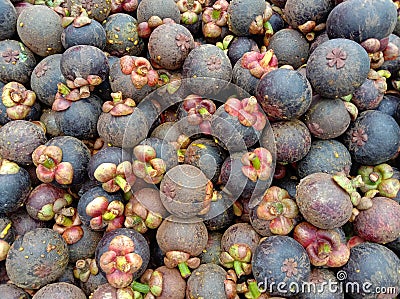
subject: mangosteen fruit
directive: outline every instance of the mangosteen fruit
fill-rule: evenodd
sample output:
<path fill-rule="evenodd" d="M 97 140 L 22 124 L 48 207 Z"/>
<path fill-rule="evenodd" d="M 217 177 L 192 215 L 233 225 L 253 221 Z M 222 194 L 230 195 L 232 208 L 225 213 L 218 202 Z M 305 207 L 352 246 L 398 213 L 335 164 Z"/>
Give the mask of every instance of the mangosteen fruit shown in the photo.
<path fill-rule="evenodd" d="M 268 49 L 272 49 L 277 57 L 278 58 L 279 66 L 285 65 L 289 65 L 296 69 L 305 64 L 309 56 L 309 45 L 305 37 L 298 30 L 287 28 L 283 28 L 272 35 L 269 39 Z"/>
<path fill-rule="evenodd" d="M 372 207 L 366 210 L 362 210 L 357 216 L 353 224 L 355 233 L 366 241 L 385 244 L 385 243 L 392 242 L 400 236 L 400 225 L 397 220 L 400 210 L 400 205 L 395 201 L 389 198 L 383 197 L 374 197 L 372 200 Z"/>
<path fill-rule="evenodd" d="M 201 260 L 201 264 L 213 263 L 214 264 L 220 265 L 219 260 L 219 259 L 221 252 L 221 245 L 222 233 L 217 231 L 212 231 L 211 233 L 210 231 L 208 238 L 208 242 L 205 248 L 201 254 L 200 253 L 199 257 Z"/>
<path fill-rule="evenodd" d="M 175 70 L 181 68 L 189 54 L 194 48 L 194 40 L 192 35 L 188 29 L 181 25 L 173 23 L 169 24 L 164 24 L 159 26 L 151 33 L 148 44 L 148 49 L 150 57 L 157 65 L 168 70 Z M 180 17 L 179 11 L 178 13 Z"/>
<path fill-rule="evenodd" d="M 162 20 L 166 18 L 172 19 L 174 21 L 179 24 L 180 22 L 180 12 L 178 7 L 175 2 L 177 1 L 169 0 L 140 0 L 137 10 L 137 14 L 138 22 L 140 23 L 144 22 L 148 22 L 151 17 L 156 16 Z"/>
<path fill-rule="evenodd" d="M 288 69 L 280 68 L 267 73 L 264 77 L 261 78 L 256 88 L 256 98 L 263 109 L 269 120 L 277 121 L 278 120 L 285 120 L 297 118 L 304 114 L 308 109 L 311 103 L 312 97 L 312 88 L 307 78 L 297 71 Z"/>
<path fill-rule="evenodd" d="M 340 232 L 334 229 L 324 230 L 318 228 L 307 222 L 301 222 L 294 227 L 293 238 L 301 244 L 306 250 L 312 265 L 318 267 L 324 266 L 337 268 L 346 264 L 350 255 L 350 250 L 345 241 L 341 237 Z"/>
<path fill-rule="evenodd" d="M 231 81 L 232 75 L 232 66 L 229 59 L 223 51 L 215 45 L 206 44 L 195 48 L 189 53 L 182 66 L 182 76 L 184 79 L 188 79 L 188 88 L 193 92 L 204 96 L 205 86 L 207 86 L 207 92 L 216 93 L 222 89 L 226 84 Z"/>
<path fill-rule="evenodd" d="M 344 278 L 343 283 L 347 285 L 351 284 L 357 287 L 349 287 L 346 293 L 350 298 L 358 299 L 365 298 L 376 298 L 375 290 L 391 290 L 387 295 L 392 298 L 397 296 L 400 291 L 400 276 L 398 275 L 400 267 L 400 259 L 389 249 L 379 244 L 367 242 L 364 242 L 351 248 L 351 254 L 348 262 L 342 269 L 344 276 L 339 276 Z"/>
<path fill-rule="evenodd" d="M 135 178 L 132 172 L 131 166 L 127 158 L 128 154 L 118 147 L 109 146 L 101 149 L 95 154 L 90 159 L 88 167 L 88 174 L 90 179 L 95 180 L 101 183 L 103 189 L 108 192 L 116 192 L 122 189 L 124 192 L 128 192 L 135 181 Z"/>
<path fill-rule="evenodd" d="M 234 152 L 243 151 L 257 143 L 261 137 L 262 133 L 268 129 L 269 125 L 267 122 L 267 118 L 261 107 L 254 96 L 253 96 L 239 100 L 241 99 L 233 97 L 228 98 L 224 104 L 220 106 L 214 114 L 211 123 L 211 129 L 212 135 L 218 139 L 229 151 Z"/>
<path fill-rule="evenodd" d="M 173 145 L 161 139 L 152 137 L 142 140 L 139 145 L 138 145 L 133 148 L 132 167 L 133 173 L 138 177 L 142 179 L 149 184 L 159 184 L 163 178 L 165 173 L 174 167 L 178 165 L 178 158 L 177 151 Z"/>
<path fill-rule="evenodd" d="M 79 217 L 83 224 L 91 228 L 92 230 L 101 231 L 105 230 L 110 231 L 117 228 L 123 227 L 124 219 L 124 205 L 122 201 L 122 197 L 120 193 L 107 193 L 101 186 L 97 186 L 91 188 L 82 194 L 77 206 Z"/>
<path fill-rule="evenodd" d="M 0 55 L 2 59 L 0 59 L 0 81 L 7 83 L 8 82 L 15 81 L 24 84 L 29 82 L 32 72 L 36 65 L 36 59 L 32 51 L 27 48 L 23 43 L 16 40 L 0 40 Z"/>
<path fill-rule="evenodd" d="M 250 207 L 255 206 L 258 202 L 259 198 L 271 184 L 273 177 L 272 173 L 274 161 L 273 162 L 272 154 L 265 148 L 261 147 L 248 152 L 236 152 L 230 155 L 224 162 L 221 168 L 220 182 L 223 187 L 222 191 L 228 193 L 231 197 L 236 199 L 240 197 L 251 199 Z"/>
<path fill-rule="evenodd" d="M 151 188 L 143 188 L 133 193 L 129 201 L 125 206 L 124 214 L 125 218 L 124 226 L 128 228 L 132 228 L 136 230 L 141 233 L 144 233 L 148 231 L 148 229 L 156 229 L 161 224 L 162 220 L 168 216 L 169 214 L 163 205 L 160 197 L 160 193 L 158 190 Z"/>
<path fill-rule="evenodd" d="M 146 58 L 142 57 L 131 56 L 125 55 L 113 63 L 110 70 L 110 86 L 113 92 L 116 93 L 121 92 L 124 98 L 131 98 L 137 103 L 141 102 L 150 92 L 154 90 L 158 83 L 159 77 L 158 73 L 153 68 L 150 62 Z"/>
<path fill-rule="evenodd" d="M 383 96 L 383 98 L 376 109 L 389 115 L 396 119 L 396 111 L 400 103 L 400 98 L 394 95 L 390 95 L 388 94 Z M 399 122 L 398 120 L 395 121 Z"/>
<path fill-rule="evenodd" d="M 60 65 L 60 61 L 63 54 L 54 54 L 46 57 L 39 62 L 35 67 L 30 78 L 30 84 L 32 89 L 35 93 L 38 100 L 42 103 L 48 106 L 52 106 L 55 99 L 55 95 L 57 94 L 58 90 L 57 84 L 60 83 L 66 84 L 66 80 L 61 72 Z"/>
<path fill-rule="evenodd" d="M 278 60 L 272 49 L 267 51 L 268 52 L 260 53 L 257 51 L 253 51 L 244 53 L 242 57 L 238 60 L 234 66 L 232 76 L 232 82 L 236 84 L 253 96 L 256 92 L 256 88 L 259 81 L 262 76 L 271 71 L 278 68 Z"/>
<path fill-rule="evenodd" d="M 362 111 L 376 109 L 382 100 L 385 93 L 387 89 L 386 79 L 377 73 L 376 73 L 370 78 L 366 79 L 362 85 L 352 94 L 351 102 L 357 107 L 360 112 Z"/>
<path fill-rule="evenodd" d="M 61 41 L 64 48 L 67 49 L 73 46 L 80 45 L 89 45 L 94 46 L 102 50 L 106 47 L 106 33 L 105 29 L 99 22 L 94 19 L 89 18 L 86 10 L 78 6 L 74 7 L 73 5 L 70 17 L 64 19 L 63 25 L 64 29 L 61 35 Z"/>
<path fill-rule="evenodd" d="M 98 244 L 96 251 L 96 262 L 101 272 L 112 286 L 116 288 L 123 288 L 129 286 L 134 280 L 142 275 L 146 269 L 149 261 L 150 255 L 149 245 L 146 240 L 141 234 L 134 230 L 125 228 L 119 228 L 105 234 Z"/>
<path fill-rule="evenodd" d="M 311 174 L 301 180 L 297 187 L 296 194 L 296 202 L 300 212 L 307 221 L 317 227 L 323 229 L 333 229 L 344 225 L 350 218 L 352 214 L 353 205 L 347 192 L 346 192 L 335 182 L 330 174 L 320 172 Z"/>
<path fill-rule="evenodd" d="M 334 139 L 330 139 L 328 140 L 316 140 L 312 142 L 311 147 L 306 156 L 297 163 L 297 172 L 300 178 L 303 178 L 313 173 L 322 172 L 331 174 L 335 174 L 337 172 L 343 172 L 349 175 L 352 164 L 351 155 L 345 146 L 340 142 Z"/>
<path fill-rule="evenodd" d="M 0 128 L 0 155 L 5 159 L 24 165 L 28 165 L 32 164 L 32 154 L 37 147 L 44 144 L 47 140 L 43 127 L 39 124 L 22 120 L 16 120 L 6 124 Z"/>
<path fill-rule="evenodd" d="M 250 224 L 246 223 L 238 223 L 230 226 L 224 233 L 221 240 L 221 252 L 219 262 L 226 268 L 233 269 L 238 278 L 252 274 L 251 273 L 251 261 L 254 257 L 253 255 L 260 241 L 260 237 Z"/>
<path fill-rule="evenodd" d="M 230 60 L 232 65 L 235 65 L 238 60 L 247 52 L 255 51 L 259 53 L 259 49 L 257 44 L 254 40 L 249 37 L 234 37 L 231 42 L 230 42 L 228 47 L 227 54 Z"/>
<path fill-rule="evenodd" d="M 231 0 L 228 9 L 228 26 L 230 31 L 237 36 L 249 36 L 256 33 L 252 30 L 256 23 L 259 18 L 263 22 L 263 16 L 266 9 L 266 2 L 261 0 L 253 0 L 249 1 L 237 0 Z"/>
<path fill-rule="evenodd" d="M 13 284 L 9 283 L 10 284 L 1 284 L 0 286 L 0 290 L 4 299 L 16 299 L 14 298 L 23 299 L 29 299 L 31 298 L 29 294 L 24 291 L 23 289 L 18 287 Z"/>
<path fill-rule="evenodd" d="M 314 97 L 312 102 L 308 110 L 303 116 L 303 120 L 312 135 L 320 139 L 330 139 L 338 137 L 345 132 L 350 124 L 351 117 L 346 108 L 346 105 L 344 101 L 340 99 L 331 99 L 318 97 Z"/>
<path fill-rule="evenodd" d="M 97 245 L 103 236 L 103 232 L 95 231 L 89 227 L 85 225 L 81 225 L 82 234 L 77 242 L 72 244 L 68 244 L 69 254 L 69 263 L 75 263 L 80 260 L 84 260 L 89 259 L 94 257 Z"/>
<path fill-rule="evenodd" d="M 82 98 L 87 98 L 97 85 L 101 84 L 107 77 L 109 73 L 109 67 L 108 60 L 104 52 L 98 48 L 90 45 L 77 45 L 69 48 L 63 52 L 60 62 L 61 71 L 66 80 L 66 85 L 62 84 L 58 84 L 58 92 L 56 96 L 56 99 L 52 106 L 53 110 L 61 111 L 66 109 L 70 106 L 72 101 L 76 101 Z"/>
<path fill-rule="evenodd" d="M 213 197 L 211 201 L 209 211 L 205 214 L 202 217 L 206 226 L 209 231 L 219 231 L 224 229 L 228 227 L 233 223 L 235 214 L 233 209 L 234 199 L 227 194 L 221 191 L 214 191 Z"/>
<path fill-rule="evenodd" d="M 43 145 L 37 147 L 32 154 L 32 159 L 36 167 L 36 173 L 38 178 L 44 183 L 51 183 L 57 186 L 65 187 L 76 186 L 83 183 L 88 174 L 86 169 L 90 158 L 90 151 L 84 143 L 75 137 L 67 136 L 60 136 L 53 138 Z"/>
<path fill-rule="evenodd" d="M 61 24 L 61 17 L 51 8 L 45 5 L 34 5 L 25 9 L 19 14 L 17 22 L 17 29 L 18 35 L 23 43 L 34 53 L 39 56 L 45 57 L 57 53 L 61 53 L 63 49 L 61 41 L 61 35 L 63 31 L 63 28 Z M 41 23 L 37 21 L 41 19 Z"/>
<path fill-rule="evenodd" d="M 294 28 L 297 28 L 304 33 L 308 33 L 314 30 L 315 26 L 325 22 L 331 10 L 334 8 L 335 4 L 333 1 L 327 0 L 300 1 L 287 0 L 284 7 L 285 19 L 288 23 L 288 24 Z"/>
<path fill-rule="evenodd" d="M 400 128 L 394 118 L 382 112 L 375 110 L 367 110 L 359 114 L 359 115 L 354 122 L 353 122 L 344 134 L 343 138 L 343 142 L 356 162 L 365 165 L 376 165 L 385 162 L 394 157 L 398 150 L 400 143 Z"/>
<path fill-rule="evenodd" d="M 16 82 L 10 82 L 5 84 L 0 91 L 1 98 L 0 105 L 0 124 L 3 125 L 8 122 L 12 120 L 29 120 L 35 121 L 39 119 L 41 111 L 41 108 L 39 104 L 36 100 L 36 95 L 33 91 L 28 89 L 20 83 Z"/>
<path fill-rule="evenodd" d="M 85 9 L 90 18 L 94 19 L 100 23 L 101 23 L 107 18 L 111 11 L 111 7 L 112 1 L 104 0 L 92 0 L 88 1 L 84 0 L 67 0 L 66 2 L 66 6 L 69 11 L 71 11 L 72 7 L 76 6 L 80 6 L 84 9 Z"/>
<path fill-rule="evenodd" d="M 217 144 L 213 140 L 204 138 L 200 138 L 192 141 L 187 148 L 185 152 L 185 158 L 184 163 L 198 167 L 206 176 L 215 185 L 220 174 L 220 171 L 222 164 L 226 157 L 226 154 L 222 147 Z"/>
<path fill-rule="evenodd" d="M 204 214 L 208 211 L 213 193 L 213 184 L 200 169 L 191 165 L 185 164 L 176 166 L 167 171 L 160 184 L 160 194 L 162 203 L 171 214 L 184 219 Z"/>
<path fill-rule="evenodd" d="M 297 119 L 293 119 L 295 120 L 281 121 L 272 123 L 271 127 L 273 131 L 277 149 L 277 161 L 280 162 L 289 163 L 296 162 L 304 158 L 310 149 L 311 145 L 311 136 L 310 132 L 305 124 L 301 121 Z"/>
<path fill-rule="evenodd" d="M 288 235 L 292 230 L 297 222 L 297 219 L 299 215 L 299 211 L 296 203 L 294 199 L 292 199 L 288 192 L 284 189 L 277 186 L 272 186 L 265 191 L 265 192 L 260 203 L 257 206 L 250 210 L 250 222 L 253 228 L 262 236 L 269 236 L 274 234 L 279 235 Z"/>
<path fill-rule="evenodd" d="M 153 298 L 164 299 L 174 298 L 179 299 L 185 299 L 186 282 L 181 276 L 178 270 L 174 268 L 167 268 L 166 266 L 162 266 L 155 269 L 156 270 L 149 269 L 144 273 L 140 280 L 141 282 L 134 281 L 131 287 L 137 293 L 142 293 L 147 295 L 145 296 L 153 296 Z"/>
<path fill-rule="evenodd" d="M 368 55 L 364 48 L 357 43 L 351 40 L 342 38 L 336 38 L 324 42 L 315 48 L 307 61 L 306 72 L 307 77 L 316 93 L 323 97 L 332 98 L 346 96 L 354 92 L 357 88 L 361 86 L 367 78 L 369 71 L 370 64 Z"/>
<path fill-rule="evenodd" d="M 339 286 L 339 284 L 340 282 L 333 271 L 328 269 L 322 268 L 312 268 L 309 282 L 311 283 L 309 288 L 305 287 L 304 291 L 302 290 L 296 298 L 303 299 L 344 299 L 344 292 L 339 291 L 339 287 L 337 287 L 338 291 L 333 292 L 327 287 L 330 282 L 333 285 Z M 332 289 L 335 290 L 335 287 Z"/>
<path fill-rule="evenodd" d="M 207 244 L 208 238 L 208 233 L 205 225 L 199 218 L 181 219 L 174 216 L 170 216 L 164 220 L 158 228 L 156 234 L 157 243 L 161 250 L 165 254 L 164 261 L 165 265 L 169 268 L 174 268 L 178 266 L 182 277 L 186 278 L 190 276 L 191 272 L 189 268 L 193 269 L 198 267 L 200 263 L 200 259 L 198 257 L 203 251 Z"/>
<path fill-rule="evenodd" d="M 125 55 L 138 56 L 143 52 L 144 48 L 144 43 L 142 39 L 138 36 L 138 23 L 136 19 L 130 15 L 126 13 L 116 13 L 109 16 L 103 26 L 105 30 L 106 36 L 106 42 L 105 49 L 109 54 L 114 56 L 121 57 Z"/>
<path fill-rule="evenodd" d="M 66 110 L 58 111 L 55 117 L 57 124 L 57 126 L 62 134 L 74 137 L 82 140 L 94 138 L 98 136 L 97 129 L 97 124 L 99 116 L 102 112 L 102 108 L 101 106 L 102 102 L 100 98 L 93 94 L 88 97 L 75 102 L 72 102 L 70 107 Z"/>
<path fill-rule="evenodd" d="M 148 132 L 147 127 L 147 120 L 145 115 L 136 105 L 132 98 L 124 98 L 121 92 L 112 93 L 113 101 L 108 101 L 103 104 L 102 111 L 103 111 L 99 117 L 97 124 L 97 130 L 99 135 L 106 143 L 116 147 L 131 148 L 135 146 L 146 137 Z"/>
<path fill-rule="evenodd" d="M 309 280 L 311 271 L 310 266 L 310 261 L 304 248 L 295 240 L 288 236 L 272 236 L 261 241 L 255 250 L 251 263 L 254 277 L 256 280 L 260 289 L 271 295 L 278 296 L 293 296 L 300 292 L 300 288 L 292 288 L 292 286 Z M 278 289 L 278 282 L 280 287 Z"/>
<path fill-rule="evenodd" d="M 16 33 L 17 13 L 15 8 L 11 1 L 7 0 L 2 0 L 0 3 L 0 9 L 2 13 L 0 20 L 0 25 L 1 31 L 0 36 L 0 40 L 4 40 L 12 38 L 15 33 Z"/>
<path fill-rule="evenodd" d="M 17 239 L 12 245 L 7 255 L 6 264 L 7 274 L 12 282 L 19 287 L 29 289 L 38 289 L 58 279 L 63 273 L 68 263 L 69 257 L 69 253 L 67 245 L 63 238 L 54 230 L 46 228 L 38 228 L 28 232 Z"/>
<path fill-rule="evenodd" d="M 223 299 L 227 298 L 225 291 L 225 284 L 224 284 L 227 274 L 223 268 L 218 265 L 210 263 L 199 265 L 199 267 L 193 273 L 189 278 L 187 282 L 186 295 L 187 298 L 206 298 Z"/>
<path fill-rule="evenodd" d="M 67 298 L 83 299 L 87 298 L 84 292 L 78 287 L 72 284 L 64 282 L 57 282 L 59 283 L 54 283 L 46 285 L 37 292 L 35 294 L 32 299 L 44 299 L 56 296 L 60 294 L 61 294 Z"/>
<path fill-rule="evenodd" d="M 355 0 L 357 1 L 348 2 L 344 1 L 333 8 L 328 17 L 326 23 L 326 30 L 330 39 L 341 38 L 351 39 L 359 43 L 369 38 L 375 38 L 379 40 L 389 36 L 393 31 L 396 25 L 397 19 L 397 11 L 395 6 L 392 1 L 388 0 L 370 1 L 372 0 Z"/>

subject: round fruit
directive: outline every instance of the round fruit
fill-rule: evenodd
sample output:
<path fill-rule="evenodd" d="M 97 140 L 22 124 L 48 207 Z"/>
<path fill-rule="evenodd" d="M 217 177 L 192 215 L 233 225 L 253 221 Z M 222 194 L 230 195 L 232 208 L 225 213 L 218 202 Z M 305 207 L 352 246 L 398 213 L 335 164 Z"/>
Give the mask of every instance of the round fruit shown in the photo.
<path fill-rule="evenodd" d="M 45 228 L 39 228 L 30 231 L 16 240 L 12 245 L 9 251 L 6 261 L 6 266 L 7 274 L 12 282 L 19 287 L 29 289 L 38 289 L 58 279 L 63 273 L 68 263 L 69 255 L 68 246 L 60 234 L 51 229 Z"/>
<path fill-rule="evenodd" d="M 327 229 L 331 229 L 339 227 L 345 224 L 350 218 L 352 214 L 353 205 L 348 194 L 340 186 L 336 184 L 332 178 L 332 175 L 324 173 L 313 173 L 302 179 L 297 187 L 296 196 L 296 201 L 300 212 L 306 220 L 318 228 Z"/>
<path fill-rule="evenodd" d="M 367 78 L 370 65 L 370 60 L 367 53 L 363 47 L 351 40 L 340 38 L 326 41 L 319 45 L 311 54 L 307 62 L 306 71 L 307 77 L 316 93 L 323 97 L 332 98 L 345 96 L 354 92 Z"/>
<path fill-rule="evenodd" d="M 400 128 L 394 118 L 382 112 L 374 110 L 368 110 L 359 114 L 358 118 L 352 123 L 344 135 L 344 145 L 347 147 L 353 158 L 357 162 L 364 165 L 376 165 L 385 162 L 394 157 L 398 150 L 400 143 Z"/>
<path fill-rule="evenodd" d="M 297 241 L 290 237 L 286 236 L 271 236 L 260 242 L 255 251 L 252 260 L 252 264 L 253 274 L 260 288 L 272 295 L 280 296 L 295 295 L 299 292 L 299 289 L 291 288 L 293 284 L 298 284 L 309 280 L 311 270 L 310 267 L 310 261 L 305 250 Z"/>
<path fill-rule="evenodd" d="M 63 49 L 61 41 L 61 35 L 63 31 L 63 28 L 61 24 L 61 17 L 56 12 L 46 5 L 34 5 L 23 10 L 20 14 L 17 21 L 17 28 L 18 34 L 22 42 L 34 53 L 40 56 L 48 56 L 57 53 L 61 53 Z M 42 20 L 39 23 L 38 20 Z"/>

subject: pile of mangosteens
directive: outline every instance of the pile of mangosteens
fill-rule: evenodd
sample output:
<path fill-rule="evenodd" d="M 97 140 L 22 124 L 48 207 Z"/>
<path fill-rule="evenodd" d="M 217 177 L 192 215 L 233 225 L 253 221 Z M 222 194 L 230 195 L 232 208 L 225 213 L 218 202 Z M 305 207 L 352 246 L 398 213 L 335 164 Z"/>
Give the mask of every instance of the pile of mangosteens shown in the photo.
<path fill-rule="evenodd" d="M 400 1 L 394 0 L 9 0 L 0 1 L 0 299 L 45 299 L 56 297 L 67 299 L 192 299 L 345 298 L 394 299 L 400 293 Z"/>

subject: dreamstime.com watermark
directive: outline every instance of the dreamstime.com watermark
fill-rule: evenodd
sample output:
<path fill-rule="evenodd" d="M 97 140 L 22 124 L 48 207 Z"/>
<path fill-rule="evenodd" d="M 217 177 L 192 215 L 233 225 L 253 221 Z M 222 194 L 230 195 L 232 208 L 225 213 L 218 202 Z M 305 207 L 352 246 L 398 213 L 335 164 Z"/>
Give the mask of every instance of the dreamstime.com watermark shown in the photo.
<path fill-rule="evenodd" d="M 393 298 L 397 293 L 399 288 L 392 286 L 379 286 L 375 287 L 371 282 L 366 282 L 362 283 L 347 281 L 347 273 L 342 270 L 338 271 L 336 276 L 337 280 L 330 279 L 320 282 L 293 282 L 289 283 L 285 282 L 270 282 L 266 280 L 258 283 L 258 288 L 261 293 L 275 293 L 277 292 L 283 294 L 311 293 L 315 294 L 328 293 L 335 294 L 342 293 L 365 294 L 363 295 L 372 294 L 380 294 L 393 295 Z"/>

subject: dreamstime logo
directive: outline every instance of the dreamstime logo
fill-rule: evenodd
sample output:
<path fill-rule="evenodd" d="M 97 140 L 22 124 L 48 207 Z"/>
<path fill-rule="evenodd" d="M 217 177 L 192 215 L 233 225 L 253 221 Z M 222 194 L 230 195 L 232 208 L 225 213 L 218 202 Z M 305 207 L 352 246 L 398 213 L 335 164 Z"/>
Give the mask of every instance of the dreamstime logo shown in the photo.
<path fill-rule="evenodd" d="M 177 88 L 176 82 L 167 84 L 157 89 L 145 97 L 136 107 L 145 115 L 146 122 L 140 129 L 129 124 L 137 116 L 134 112 L 126 126 L 123 142 L 123 160 L 132 160 L 133 145 L 132 140 L 137 134 L 136 130 L 146 130 L 147 134 L 141 134 L 151 137 L 151 130 L 159 121 L 159 116 L 169 108 L 178 109 L 186 97 L 194 94 L 204 99 L 210 99 L 218 106 L 224 104 L 228 99 L 233 97 L 241 100 L 252 96 L 243 89 L 231 83 L 213 78 L 192 78 L 179 80 L 179 88 Z M 261 107 L 257 106 L 261 113 L 265 116 L 266 122 L 264 129 L 259 131 L 253 129 L 256 137 L 253 144 L 249 147 L 239 128 L 217 114 L 212 115 L 212 124 L 218 124 L 218 131 L 213 127 L 209 136 L 218 142 L 226 151 L 228 155 L 247 152 L 257 147 L 264 147 L 272 154 L 272 172 L 269 178 L 263 181 L 258 180 L 253 189 L 265 191 L 271 184 L 276 163 L 276 147 L 271 127 Z M 164 139 L 160 151 L 163 157 L 163 151 L 167 151 L 177 131 L 194 140 L 203 133 L 201 126 L 189 126 L 189 116 L 180 117 L 164 134 Z M 234 201 L 240 197 L 247 184 L 246 180 L 234 181 L 230 177 L 225 186 L 235 186 L 232 190 L 226 188 L 222 190 L 228 196 L 223 196 L 225 202 L 216 210 L 201 216 L 202 220 L 210 219 L 222 213 L 232 205 Z M 208 169 L 218 169 L 217 163 L 211 155 L 203 158 L 200 162 L 206 161 Z M 249 208 L 256 206 L 260 198 L 260 191 L 257 195 L 253 194 L 249 201 Z M 178 182 L 173 182 L 181 188 L 193 188 L 193 186 L 180 186 Z M 191 181 L 196 182 L 196 177 L 190 177 Z M 181 173 L 187 177 L 188 173 Z M 159 188 L 156 184 L 152 188 Z"/>
<path fill-rule="evenodd" d="M 335 294 L 342 293 L 361 294 L 365 295 L 372 294 L 393 295 L 393 298 L 397 293 L 397 287 L 389 286 L 378 286 L 374 287 L 372 283 L 367 281 L 362 283 L 349 281 L 347 280 L 348 276 L 346 271 L 341 270 L 336 273 L 336 279 L 329 279 L 319 282 L 277 282 L 271 281 L 270 283 L 267 279 L 258 283 L 258 288 L 261 293 L 299 294 L 297 293 L 314 294 L 328 293 Z"/>

